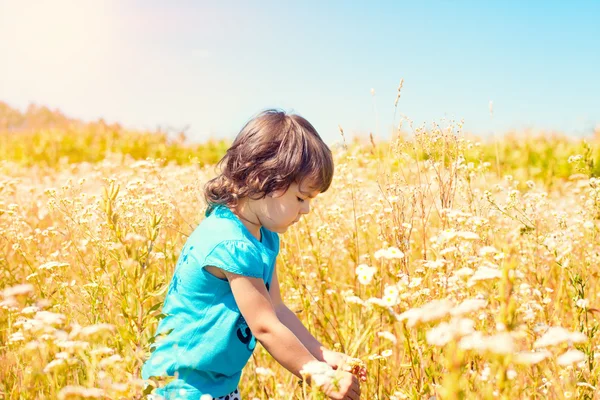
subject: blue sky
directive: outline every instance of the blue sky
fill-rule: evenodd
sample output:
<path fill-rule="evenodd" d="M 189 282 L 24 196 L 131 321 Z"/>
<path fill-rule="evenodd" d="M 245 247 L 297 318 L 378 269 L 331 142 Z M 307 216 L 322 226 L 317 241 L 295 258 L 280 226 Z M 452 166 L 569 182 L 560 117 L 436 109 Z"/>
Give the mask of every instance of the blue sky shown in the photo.
<path fill-rule="evenodd" d="M 199 142 L 209 137 L 233 137 L 248 118 L 265 107 L 278 107 L 304 115 L 329 142 L 339 139 L 338 124 L 349 134 L 374 133 L 383 138 L 393 129 L 394 102 L 399 79 L 405 79 L 398 110 L 417 124 L 439 122 L 442 118 L 465 120 L 465 129 L 483 136 L 512 129 L 534 128 L 560 130 L 573 135 L 588 135 L 600 119 L 600 1 L 438 1 L 320 2 L 245 1 L 65 0 L 0 0 L 0 99 L 22 109 L 32 102 L 60 109 L 66 114 L 85 119 L 105 118 L 131 127 L 151 129 L 161 126 L 176 129 L 189 125 L 189 139 Z M 494 104 L 494 117 L 490 119 L 489 102 Z"/>

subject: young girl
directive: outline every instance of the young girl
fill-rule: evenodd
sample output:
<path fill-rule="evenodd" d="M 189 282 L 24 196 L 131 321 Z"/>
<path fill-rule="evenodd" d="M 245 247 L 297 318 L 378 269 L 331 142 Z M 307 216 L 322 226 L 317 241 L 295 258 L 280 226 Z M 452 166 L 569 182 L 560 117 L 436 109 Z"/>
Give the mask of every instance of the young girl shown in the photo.
<path fill-rule="evenodd" d="M 244 126 L 219 164 L 222 168 L 221 174 L 206 184 L 205 197 L 209 206 L 204 219 L 188 239 L 181 253 L 164 302 L 163 312 L 166 316 L 159 324 L 151 355 L 142 368 L 142 378 L 167 376 L 174 378 L 164 387 L 154 392 L 167 399 L 200 399 L 203 394 L 227 400 L 240 399 L 238 385 L 243 367 L 249 359 L 258 341 L 283 366 L 298 377 L 303 366 L 309 362 L 318 360 L 340 369 L 336 382 L 326 382 L 322 389 L 332 399 L 358 400 L 361 393 L 356 376 L 341 370 L 347 359 L 345 355 L 325 349 L 310 333 L 282 301 L 275 264 L 279 249 L 279 235 L 310 211 L 311 200 L 328 189 L 331 184 L 334 168 L 331 152 L 310 123 L 302 117 L 268 109 L 251 120 Z"/>

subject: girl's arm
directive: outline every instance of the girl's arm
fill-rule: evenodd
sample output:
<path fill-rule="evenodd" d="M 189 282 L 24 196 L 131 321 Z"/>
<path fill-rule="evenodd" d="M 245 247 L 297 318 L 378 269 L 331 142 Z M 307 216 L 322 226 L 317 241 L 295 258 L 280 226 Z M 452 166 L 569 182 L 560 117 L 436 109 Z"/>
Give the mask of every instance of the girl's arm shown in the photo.
<path fill-rule="evenodd" d="M 323 354 L 329 352 L 306 328 L 299 319 L 294 312 L 289 309 L 282 301 L 276 268 L 273 273 L 270 290 L 269 290 L 272 303 L 274 307 L 277 316 L 282 323 L 289 328 L 317 360 L 322 361 L 326 361 Z"/>
<path fill-rule="evenodd" d="M 274 306 L 277 316 L 283 324 L 287 326 L 298 338 L 317 360 L 325 362 L 335 369 L 344 368 L 348 366 L 348 362 L 354 361 L 345 354 L 327 349 L 309 332 L 299 319 L 294 312 L 289 309 L 282 301 L 278 279 L 276 269 L 273 274 L 270 291 L 271 300 Z M 360 366 L 357 372 L 360 376 L 361 380 L 366 380 L 367 371 L 365 366 Z"/>
<path fill-rule="evenodd" d="M 314 357 L 287 326 L 282 323 L 277 316 L 270 297 L 263 280 L 259 278 L 251 278 L 223 271 L 229 281 L 237 305 L 248 326 L 256 338 L 275 359 L 284 367 L 298 377 L 302 378 L 300 372 L 304 365 L 312 361 L 316 361 Z M 342 400 L 358 400 L 360 396 L 360 388 L 357 378 L 348 372 L 341 372 L 335 382 L 331 377 L 323 384 L 322 389 L 329 398 Z"/>
<path fill-rule="evenodd" d="M 305 364 L 311 361 L 315 361 L 315 358 L 292 331 L 283 323 L 279 319 L 271 302 L 271 298 L 262 279 L 258 278 L 251 278 L 223 271 L 230 283 L 231 289 L 238 307 L 248 326 L 256 338 L 275 359 L 285 368 L 297 376 L 301 377 L 300 371 Z"/>

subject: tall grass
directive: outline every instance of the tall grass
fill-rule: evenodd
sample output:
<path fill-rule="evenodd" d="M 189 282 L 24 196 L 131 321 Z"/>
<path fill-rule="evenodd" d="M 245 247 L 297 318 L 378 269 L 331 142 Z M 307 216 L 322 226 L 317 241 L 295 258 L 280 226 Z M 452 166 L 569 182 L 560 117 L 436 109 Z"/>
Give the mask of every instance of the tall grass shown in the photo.
<path fill-rule="evenodd" d="M 599 382 L 598 295 L 600 184 L 597 174 L 598 146 L 555 137 L 503 138 L 498 144 L 498 166 L 494 147 L 466 138 L 459 126 L 420 128 L 388 144 L 355 142 L 335 147 L 336 173 L 331 190 L 317 198 L 312 212 L 283 236 L 278 266 L 284 300 L 324 344 L 364 360 L 370 373 L 362 388 L 365 399 L 480 398 L 595 398 Z M 203 216 L 202 184 L 214 174 L 212 165 L 163 156 L 172 143 L 141 133 L 140 152 L 134 152 L 126 130 L 111 140 L 112 128 L 56 128 L 19 135 L 4 132 L 0 172 L 0 399 L 142 398 L 144 385 L 139 373 L 161 313 L 160 306 L 183 242 Z M 245 370 L 240 388 L 245 399 L 275 399 L 304 398 L 296 379 L 259 347 Z M 54 156 L 46 156 L 43 149 L 17 157 L 26 137 L 55 140 Z M 192 157 L 201 148 L 180 144 Z"/>

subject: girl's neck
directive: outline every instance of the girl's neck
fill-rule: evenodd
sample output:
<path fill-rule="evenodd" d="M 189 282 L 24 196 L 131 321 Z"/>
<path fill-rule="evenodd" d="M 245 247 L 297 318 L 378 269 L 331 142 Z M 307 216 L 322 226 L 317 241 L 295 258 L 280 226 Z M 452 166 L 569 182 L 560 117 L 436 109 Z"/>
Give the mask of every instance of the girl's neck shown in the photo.
<path fill-rule="evenodd" d="M 261 234 L 260 230 L 261 226 L 260 220 L 257 215 L 252 209 L 251 204 L 246 200 L 242 200 L 236 207 L 232 209 L 232 212 L 239 218 L 242 223 L 255 238 L 260 241 L 261 239 Z"/>

